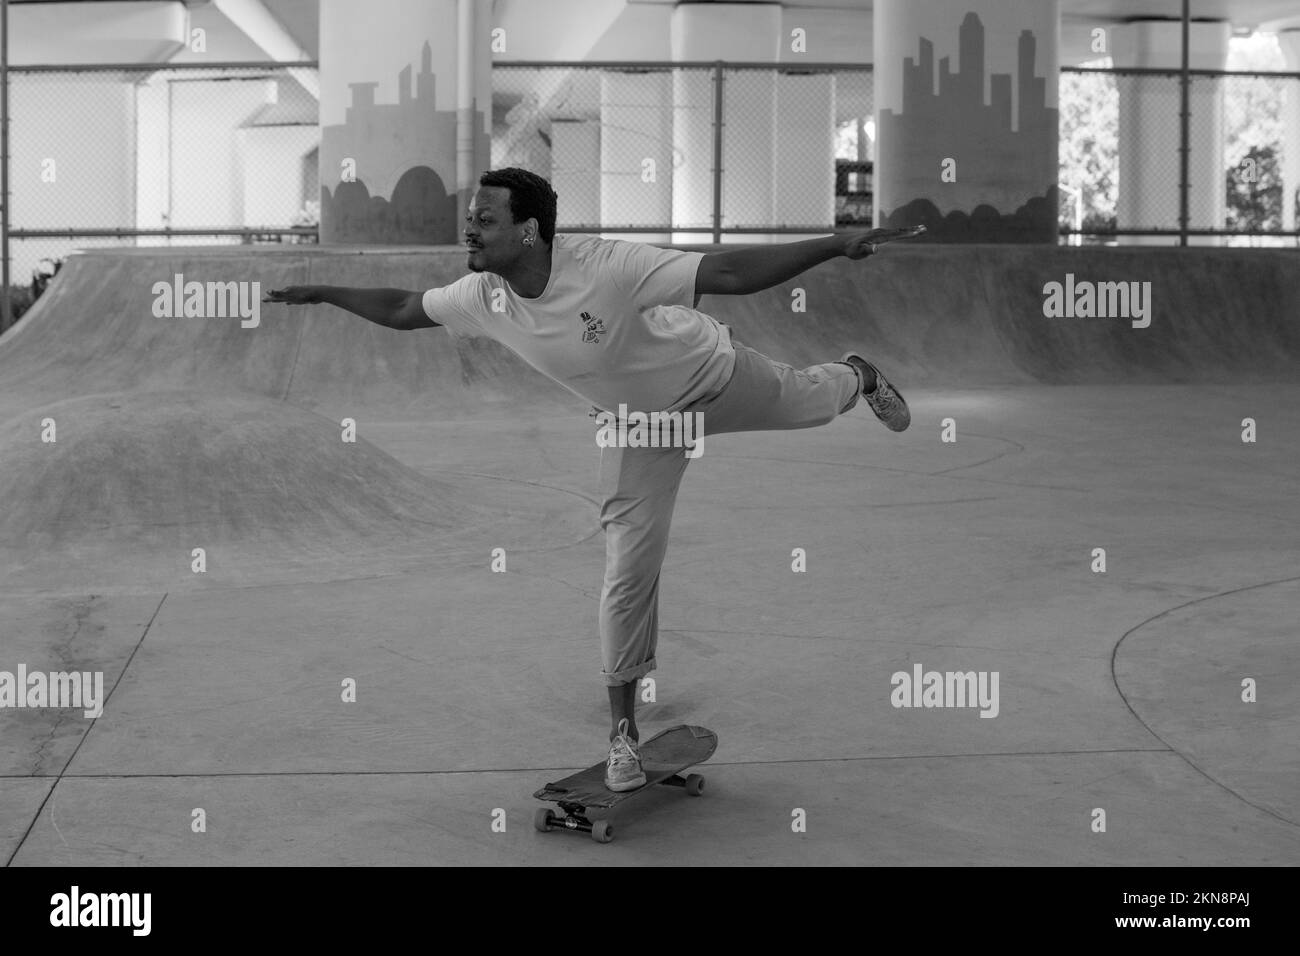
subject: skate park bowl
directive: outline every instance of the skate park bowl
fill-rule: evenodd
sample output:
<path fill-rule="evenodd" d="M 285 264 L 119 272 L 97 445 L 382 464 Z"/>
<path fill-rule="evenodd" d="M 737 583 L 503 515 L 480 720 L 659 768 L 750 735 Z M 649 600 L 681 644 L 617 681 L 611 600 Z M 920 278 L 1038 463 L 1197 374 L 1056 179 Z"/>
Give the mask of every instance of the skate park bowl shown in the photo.
<path fill-rule="evenodd" d="M 668 790 L 631 802 L 610 846 L 533 831 L 534 790 L 602 757 L 608 721 L 596 622 L 604 568 L 598 449 L 589 406 L 495 343 L 434 329 L 397 333 L 330 306 L 259 305 L 256 316 L 169 316 L 160 289 L 192 282 L 430 288 L 464 275 L 464 252 L 455 248 L 199 247 L 88 251 L 73 256 L 31 311 L 0 339 L 0 673 L 102 674 L 102 713 L 11 700 L 0 709 L 0 853 L 9 865 L 847 864 L 852 865 L 1294 865 L 1300 862 L 1300 647 L 1294 626 L 1300 599 L 1300 258 L 1289 250 L 894 245 L 863 261 L 833 260 L 764 293 L 701 300 L 740 342 L 798 368 L 859 351 L 885 372 L 911 404 L 912 428 L 889 433 L 862 403 L 823 428 L 709 436 L 682 484 L 660 583 L 658 665 L 638 693 L 643 735 L 683 722 L 711 728 L 719 737 L 702 800 Z M 190 830 L 196 807 L 212 821 L 202 838 Z"/>

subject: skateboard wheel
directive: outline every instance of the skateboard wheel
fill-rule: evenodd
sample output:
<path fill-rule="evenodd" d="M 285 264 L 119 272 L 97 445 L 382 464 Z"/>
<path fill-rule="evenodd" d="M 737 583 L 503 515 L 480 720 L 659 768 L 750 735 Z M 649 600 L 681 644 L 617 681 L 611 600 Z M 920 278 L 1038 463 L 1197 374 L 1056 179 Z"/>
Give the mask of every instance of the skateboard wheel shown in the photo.
<path fill-rule="evenodd" d="M 698 796 L 702 794 L 705 784 L 705 778 L 699 774 L 692 773 L 687 776 L 685 782 L 685 788 L 687 793 L 692 796 Z"/>
<path fill-rule="evenodd" d="M 596 842 L 603 843 L 608 843 L 612 841 L 614 837 L 613 825 L 607 820 L 596 820 L 593 824 L 591 833 L 592 837 Z"/>
<path fill-rule="evenodd" d="M 534 816 L 534 823 L 537 830 L 543 832 L 547 832 L 552 828 L 553 814 L 549 808 L 542 807 L 536 809 Z"/>

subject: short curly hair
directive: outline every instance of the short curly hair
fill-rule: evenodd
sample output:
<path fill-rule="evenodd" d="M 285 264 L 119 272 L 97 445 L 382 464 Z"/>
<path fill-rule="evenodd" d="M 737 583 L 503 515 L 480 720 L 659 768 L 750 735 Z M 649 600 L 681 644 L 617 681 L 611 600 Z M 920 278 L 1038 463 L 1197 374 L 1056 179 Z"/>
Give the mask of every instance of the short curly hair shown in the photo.
<path fill-rule="evenodd" d="M 510 192 L 510 209 L 513 221 L 517 223 L 532 218 L 538 219 L 540 238 L 549 245 L 553 240 L 557 215 L 557 196 L 547 180 L 532 172 L 516 167 L 485 171 L 479 178 L 479 186 L 507 188 Z"/>

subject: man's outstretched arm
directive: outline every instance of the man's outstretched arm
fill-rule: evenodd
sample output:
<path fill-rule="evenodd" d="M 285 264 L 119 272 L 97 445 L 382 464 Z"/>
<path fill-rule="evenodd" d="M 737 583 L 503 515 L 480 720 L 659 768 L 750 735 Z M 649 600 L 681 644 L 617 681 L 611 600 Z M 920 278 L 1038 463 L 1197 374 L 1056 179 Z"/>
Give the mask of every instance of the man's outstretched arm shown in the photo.
<path fill-rule="evenodd" d="M 330 286 L 294 286 L 279 290 L 270 290 L 264 301 L 298 305 L 320 303 L 327 303 L 354 313 L 372 322 L 397 330 L 409 330 L 434 327 L 439 324 L 430 319 L 423 308 L 423 293 L 394 289 L 370 289 Z"/>
<path fill-rule="evenodd" d="M 740 248 L 705 255 L 698 268 L 696 280 L 696 294 L 749 294 L 780 284 L 825 261 L 842 256 L 852 259 L 861 259 L 875 253 L 876 242 L 901 237 L 900 230 L 882 229 L 840 234 L 802 241 Z"/>

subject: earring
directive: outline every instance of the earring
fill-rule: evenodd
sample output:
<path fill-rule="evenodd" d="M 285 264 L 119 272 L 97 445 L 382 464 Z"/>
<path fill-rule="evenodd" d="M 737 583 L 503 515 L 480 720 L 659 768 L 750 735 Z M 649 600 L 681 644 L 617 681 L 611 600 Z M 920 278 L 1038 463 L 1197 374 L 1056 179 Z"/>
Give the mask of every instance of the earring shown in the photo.
<path fill-rule="evenodd" d="M 534 243 L 534 239 L 532 236 L 524 238 L 523 243 L 527 246 L 531 247 Z"/>

